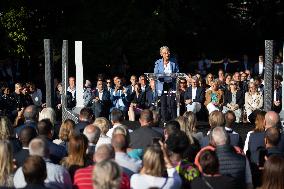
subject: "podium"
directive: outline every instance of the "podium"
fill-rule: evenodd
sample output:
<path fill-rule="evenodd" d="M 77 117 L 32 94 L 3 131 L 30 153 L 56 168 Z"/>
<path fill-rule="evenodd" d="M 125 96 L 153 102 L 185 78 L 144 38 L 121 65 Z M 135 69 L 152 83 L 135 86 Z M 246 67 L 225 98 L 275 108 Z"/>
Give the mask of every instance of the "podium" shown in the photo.
<path fill-rule="evenodd" d="M 184 73 L 145 73 L 143 74 L 147 77 L 148 81 L 153 80 L 155 81 L 155 93 L 159 95 L 157 96 L 160 97 L 164 94 L 175 94 L 176 102 L 177 107 L 176 108 L 177 114 L 175 115 L 180 116 L 180 93 L 178 89 L 180 79 L 185 79 L 189 77 Z M 158 102 L 155 102 L 156 106 L 158 105 Z M 164 87 L 167 86 L 166 88 Z"/>

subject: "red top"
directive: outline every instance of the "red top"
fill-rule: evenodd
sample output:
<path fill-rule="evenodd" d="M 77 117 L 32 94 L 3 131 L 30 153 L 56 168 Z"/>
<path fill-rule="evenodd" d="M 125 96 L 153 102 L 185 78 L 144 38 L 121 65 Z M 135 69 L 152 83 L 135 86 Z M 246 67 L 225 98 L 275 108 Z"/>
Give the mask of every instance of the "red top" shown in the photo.
<path fill-rule="evenodd" d="M 94 166 L 93 167 L 92 165 L 85 168 L 78 169 L 75 173 L 74 177 L 74 181 L 73 185 L 75 189 L 93 189 L 92 174 L 92 173 Z M 128 176 L 124 173 L 122 173 L 122 177 L 120 187 L 120 189 L 130 189 L 130 180 Z"/>

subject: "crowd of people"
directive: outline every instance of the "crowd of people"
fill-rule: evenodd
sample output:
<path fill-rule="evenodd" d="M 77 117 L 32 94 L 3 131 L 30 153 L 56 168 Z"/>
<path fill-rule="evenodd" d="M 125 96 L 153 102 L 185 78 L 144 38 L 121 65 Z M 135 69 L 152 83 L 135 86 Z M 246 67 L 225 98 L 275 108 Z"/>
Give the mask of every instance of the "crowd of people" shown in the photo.
<path fill-rule="evenodd" d="M 247 61 L 239 62 L 230 60 L 212 61 L 205 58 L 199 61 L 199 73 L 189 74 L 183 78 L 165 78 L 156 80 L 145 75 L 129 77 L 130 84 L 126 86 L 127 80 L 123 77 L 97 78 L 96 87 L 92 87 L 92 82 L 87 80 L 84 86 L 84 105 L 79 114 L 77 123 L 70 119 L 62 120 L 61 116 L 63 87 L 61 83 L 56 84 L 55 108 L 45 107 L 43 95 L 40 89 L 30 82 L 25 84 L 16 83 L 14 92 L 10 94 L 10 88 L 4 83 L 1 87 L 0 112 L 0 188 L 37 188 L 114 189 L 118 188 L 129 189 L 167 188 L 171 189 L 188 188 L 196 189 L 259 188 L 263 189 L 276 188 L 284 188 L 284 138 L 278 113 L 282 108 L 281 79 L 281 62 L 277 64 L 275 74 L 273 108 L 267 112 L 263 111 L 263 73 L 265 69 L 262 55 L 253 67 Z M 178 65 L 171 60 L 168 47 L 161 47 L 160 51 L 162 58 L 155 62 L 154 73 L 179 73 Z M 75 77 L 69 77 L 69 86 L 66 92 L 67 108 L 71 109 L 76 106 L 76 94 Z M 232 126 L 244 127 L 245 123 L 253 125 L 254 129 L 243 138 L 234 130 Z M 201 119 L 208 120 L 209 129 L 207 133 L 199 132 L 197 124 Z M 237 71 L 232 65 L 243 65 L 243 70 Z M 216 69 L 216 76 L 208 71 Z M 178 79 L 178 87 L 172 84 Z M 139 126 L 134 125 L 138 122 Z"/>

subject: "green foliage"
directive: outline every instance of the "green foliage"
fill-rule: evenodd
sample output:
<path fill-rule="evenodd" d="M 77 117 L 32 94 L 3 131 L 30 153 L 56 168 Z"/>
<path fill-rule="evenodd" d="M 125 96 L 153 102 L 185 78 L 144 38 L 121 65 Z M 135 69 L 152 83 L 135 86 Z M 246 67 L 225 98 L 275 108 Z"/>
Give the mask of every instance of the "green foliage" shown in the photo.
<path fill-rule="evenodd" d="M 28 39 L 28 37 L 25 26 L 25 22 L 27 18 L 27 13 L 26 8 L 22 7 L 18 8 L 13 8 L 6 11 L 1 15 L 0 20 L 2 26 L 7 34 L 7 36 L 10 42 L 10 47 L 7 43 L 8 47 L 8 50 L 9 54 L 17 57 L 21 57 L 23 58 L 27 56 L 26 45 L 26 43 Z"/>

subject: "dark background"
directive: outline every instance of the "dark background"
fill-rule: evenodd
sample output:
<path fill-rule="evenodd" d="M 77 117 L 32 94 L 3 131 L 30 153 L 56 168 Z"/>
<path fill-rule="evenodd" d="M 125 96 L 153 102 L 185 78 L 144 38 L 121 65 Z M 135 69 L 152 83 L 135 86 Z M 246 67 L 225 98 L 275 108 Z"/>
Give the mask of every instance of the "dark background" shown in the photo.
<path fill-rule="evenodd" d="M 170 47 L 172 56 L 178 60 L 182 72 L 190 72 L 194 70 L 194 61 L 198 60 L 201 52 L 205 52 L 210 59 L 218 60 L 225 57 L 238 60 L 244 53 L 248 54 L 251 61 L 257 61 L 257 54 L 264 54 L 264 39 L 275 39 L 278 50 L 282 48 L 284 36 L 283 28 L 284 18 L 284 1 L 256 0 L 157 0 L 40 0 L 0 0 L 0 59 L 10 58 L 14 61 L 20 61 L 26 79 L 33 79 L 42 77 L 44 61 L 43 52 L 43 38 L 52 38 L 55 58 L 55 76 L 61 77 L 61 57 L 62 39 L 69 39 L 69 53 L 70 75 L 74 75 L 74 40 L 83 40 L 83 61 L 85 78 L 94 79 L 99 72 L 109 76 L 119 72 L 119 66 L 124 64 L 127 69 L 126 74 L 134 73 L 153 72 L 154 61 L 159 57 L 159 47 L 165 45 Z M 24 40 L 15 40 L 10 37 L 10 33 L 28 37 Z M 15 27 L 9 28 L 9 23 L 17 23 Z M 18 15 L 21 9 L 23 14 Z M 7 19 L 11 17 L 16 19 Z"/>

